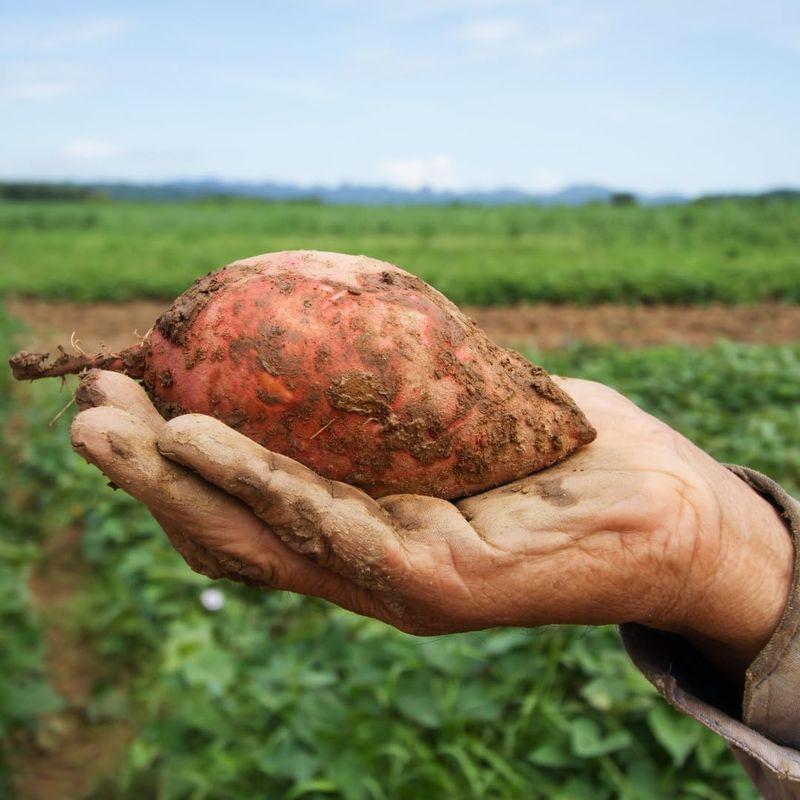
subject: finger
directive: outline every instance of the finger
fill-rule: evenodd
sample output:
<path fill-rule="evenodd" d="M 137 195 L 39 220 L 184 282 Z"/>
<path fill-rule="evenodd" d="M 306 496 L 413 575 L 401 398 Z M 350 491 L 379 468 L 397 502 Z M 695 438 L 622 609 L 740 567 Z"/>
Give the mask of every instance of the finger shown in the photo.
<path fill-rule="evenodd" d="M 341 604 L 353 601 L 353 587 L 348 587 L 340 577 L 301 557 L 283 545 L 247 507 L 217 488 L 206 483 L 158 453 L 155 434 L 142 420 L 126 411 L 108 406 L 87 409 L 76 416 L 71 430 L 73 446 L 88 461 L 96 465 L 118 486 L 148 506 L 161 524 L 179 539 L 177 546 L 192 567 L 216 577 L 224 575 L 248 582 L 325 597 Z"/>
<path fill-rule="evenodd" d="M 71 430 L 72 443 L 74 448 L 83 458 L 99 467 L 113 482 L 114 487 L 126 489 L 129 493 L 146 502 L 146 497 L 136 492 L 146 490 L 146 481 L 137 479 L 130 467 L 142 467 L 141 463 L 131 465 L 121 456 L 146 447 L 147 438 L 154 439 L 154 433 L 148 426 L 143 432 L 135 425 L 137 419 L 140 427 L 144 423 L 131 415 L 132 421 L 127 418 L 127 411 L 116 415 L 109 409 L 100 411 L 101 406 L 109 405 L 105 391 L 109 383 L 114 388 L 116 373 L 93 370 L 94 378 L 112 378 L 101 382 L 93 380 L 85 385 L 91 395 L 85 392 L 79 405 L 85 408 L 87 403 L 96 401 L 98 411 L 84 411 L 75 418 Z M 150 511 L 164 530 L 171 542 L 193 570 L 215 579 L 226 574 L 218 559 L 204 548 L 185 537 L 179 526 L 181 521 L 166 513 L 159 507 L 151 507 Z M 158 475 L 158 464 L 148 471 L 151 480 L 166 476 Z M 138 436 L 140 440 L 134 444 L 130 442 Z"/>
<path fill-rule="evenodd" d="M 389 579 L 402 563 L 402 554 L 389 517 L 375 501 L 363 492 L 349 485 L 325 479 L 294 460 L 263 448 L 248 438 L 213 418 L 203 415 L 191 414 L 174 418 L 163 427 L 158 437 L 158 448 L 163 455 L 195 471 L 205 479 L 245 502 L 288 546 L 345 575 L 362 585 L 387 590 Z"/>
<path fill-rule="evenodd" d="M 75 397 L 79 409 L 84 410 L 94 407 L 109 406 L 126 411 L 142 420 L 151 430 L 158 431 L 163 425 L 165 421 L 154 407 L 141 385 L 126 375 L 114 372 L 96 369 L 92 369 L 82 376 L 77 389 Z"/>

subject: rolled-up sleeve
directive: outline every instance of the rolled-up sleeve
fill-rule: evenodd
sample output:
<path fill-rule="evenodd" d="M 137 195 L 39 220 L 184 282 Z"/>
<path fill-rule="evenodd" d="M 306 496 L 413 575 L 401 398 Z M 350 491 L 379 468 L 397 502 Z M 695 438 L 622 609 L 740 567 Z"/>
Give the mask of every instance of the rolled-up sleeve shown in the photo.
<path fill-rule="evenodd" d="M 743 694 L 724 680 L 686 641 L 677 636 L 634 624 L 621 625 L 622 640 L 633 662 L 671 704 L 723 737 L 766 800 L 800 800 L 800 504 L 771 479 L 751 469 L 730 465 L 729 469 L 774 505 L 787 521 L 787 533 L 795 543 L 795 569 L 789 600 L 778 626 L 767 644 L 748 669 Z"/>

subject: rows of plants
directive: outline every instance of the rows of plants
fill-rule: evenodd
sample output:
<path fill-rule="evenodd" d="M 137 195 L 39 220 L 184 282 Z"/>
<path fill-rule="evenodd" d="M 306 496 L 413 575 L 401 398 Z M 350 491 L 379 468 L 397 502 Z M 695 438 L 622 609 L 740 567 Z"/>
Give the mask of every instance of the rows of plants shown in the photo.
<path fill-rule="evenodd" d="M 800 200 L 781 201 L 729 200 L 661 207 L 613 207 L 602 205 L 579 207 L 348 207 L 248 201 L 164 203 L 92 202 L 0 202 L 0 293 L 87 300 L 147 297 L 173 298 L 199 275 L 241 257 L 277 250 L 308 248 L 366 254 L 400 264 L 424 278 L 459 303 L 500 304 L 535 301 L 591 303 L 597 302 L 750 303 L 762 300 L 800 301 Z"/>

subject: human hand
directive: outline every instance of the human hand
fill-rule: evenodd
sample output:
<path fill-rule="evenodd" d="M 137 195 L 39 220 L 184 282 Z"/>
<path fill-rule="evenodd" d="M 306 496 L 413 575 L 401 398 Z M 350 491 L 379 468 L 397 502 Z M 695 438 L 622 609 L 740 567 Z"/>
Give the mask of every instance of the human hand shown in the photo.
<path fill-rule="evenodd" d="M 787 599 L 792 569 L 792 545 L 779 516 L 765 500 L 682 436 L 602 384 L 578 380 L 561 380 L 598 432 L 597 440 L 554 467 L 513 483 L 454 503 L 425 496 L 397 495 L 375 500 L 352 486 L 326 480 L 291 459 L 270 452 L 209 416 L 186 415 L 164 423 L 138 384 L 119 374 L 94 370 L 85 377 L 77 395 L 82 411 L 73 422 L 72 437 L 76 450 L 122 488 L 147 505 L 191 568 L 208 575 L 323 597 L 343 607 L 418 634 L 437 634 L 506 625 L 533 626 L 554 623 L 606 624 L 633 621 L 684 635 L 731 674 L 739 676 L 773 632 Z"/>

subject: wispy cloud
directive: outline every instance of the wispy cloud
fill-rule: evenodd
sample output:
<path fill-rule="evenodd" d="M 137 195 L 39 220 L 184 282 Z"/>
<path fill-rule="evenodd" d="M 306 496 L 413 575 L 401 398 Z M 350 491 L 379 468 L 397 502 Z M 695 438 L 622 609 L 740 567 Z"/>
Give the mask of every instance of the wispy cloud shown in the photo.
<path fill-rule="evenodd" d="M 540 169 L 534 171 L 528 180 L 523 182 L 525 187 L 532 191 L 551 192 L 563 187 L 569 183 L 564 177 L 548 169 Z"/>
<path fill-rule="evenodd" d="M 457 28 L 456 33 L 459 38 L 465 41 L 479 45 L 488 45 L 493 46 L 517 39 L 523 34 L 524 27 L 519 20 L 498 18 L 499 19 L 487 19 L 475 20 L 467 22 Z"/>
<path fill-rule="evenodd" d="M 42 62 L 24 62 L 11 65 L 0 73 L 0 98 L 10 100 L 31 102 L 48 101 L 76 94 L 86 88 L 91 82 L 90 73 L 85 69 L 73 64 Z"/>
<path fill-rule="evenodd" d="M 16 85 L 7 87 L 2 91 L 2 95 L 10 99 L 30 101 L 41 101 L 55 99 L 73 94 L 77 88 L 74 82 L 68 80 L 50 79 L 41 79 L 22 82 Z"/>
<path fill-rule="evenodd" d="M 11 48 L 18 50 L 41 51 L 50 51 L 105 42 L 117 38 L 132 27 L 131 20 L 121 17 L 91 17 L 54 25 L 33 25 L 5 27 L 0 33 Z"/>
<path fill-rule="evenodd" d="M 595 37 L 595 31 L 587 25 L 571 27 L 563 23 L 538 26 L 513 18 L 488 18 L 468 20 L 454 29 L 455 38 L 471 48 L 473 57 L 483 59 L 496 55 L 516 57 L 542 57 L 581 47 L 589 43 Z"/>
<path fill-rule="evenodd" d="M 546 58 L 582 48 L 592 43 L 598 36 L 598 27 L 593 28 L 587 24 L 585 28 L 536 30 L 512 20 L 486 21 L 467 23 L 445 33 L 443 38 L 448 37 L 450 45 L 454 40 L 458 46 L 412 51 L 394 45 L 375 45 L 352 51 L 349 55 L 349 61 L 362 71 L 368 67 L 372 76 L 407 76 L 412 73 L 429 72 L 447 68 L 479 65 L 498 60 L 524 62 L 537 62 Z"/>
<path fill-rule="evenodd" d="M 119 158 L 125 154 L 123 149 L 116 145 L 103 140 L 91 138 L 80 138 L 71 141 L 64 145 L 62 152 L 67 158 L 80 161 L 105 161 Z"/>
<path fill-rule="evenodd" d="M 426 187 L 434 189 L 451 189 L 457 186 L 456 168 L 452 157 L 445 154 L 439 154 L 427 157 L 419 157 L 391 159 L 379 165 L 378 171 L 379 177 L 389 185 L 412 190 L 419 189 Z"/>
<path fill-rule="evenodd" d="M 589 31 L 575 31 L 573 32 L 558 33 L 529 41 L 520 49 L 522 53 L 537 57 L 541 57 L 582 47 L 590 43 L 594 37 Z"/>
<path fill-rule="evenodd" d="M 338 8 L 361 8 L 367 11 L 379 11 L 384 15 L 409 19 L 418 19 L 442 14 L 489 11 L 495 11 L 499 9 L 524 6 L 529 7 L 537 5 L 545 0 L 495 0 L 385 0 L 381 3 L 375 3 L 371 0 L 322 0 L 323 5 Z"/>
<path fill-rule="evenodd" d="M 530 8 L 540 5 L 543 0 L 481 0 L 397 0 L 391 4 L 394 16 L 411 20 L 418 20 L 438 16 L 491 13 L 501 12 L 515 8 Z"/>
<path fill-rule="evenodd" d="M 317 75 L 310 77 L 298 77 L 290 75 L 277 75 L 261 72 L 220 70 L 218 75 L 231 85 L 244 89 L 254 96 L 275 97 L 284 100 L 312 102 L 335 102 L 337 95 L 336 87 L 323 76 Z"/>

